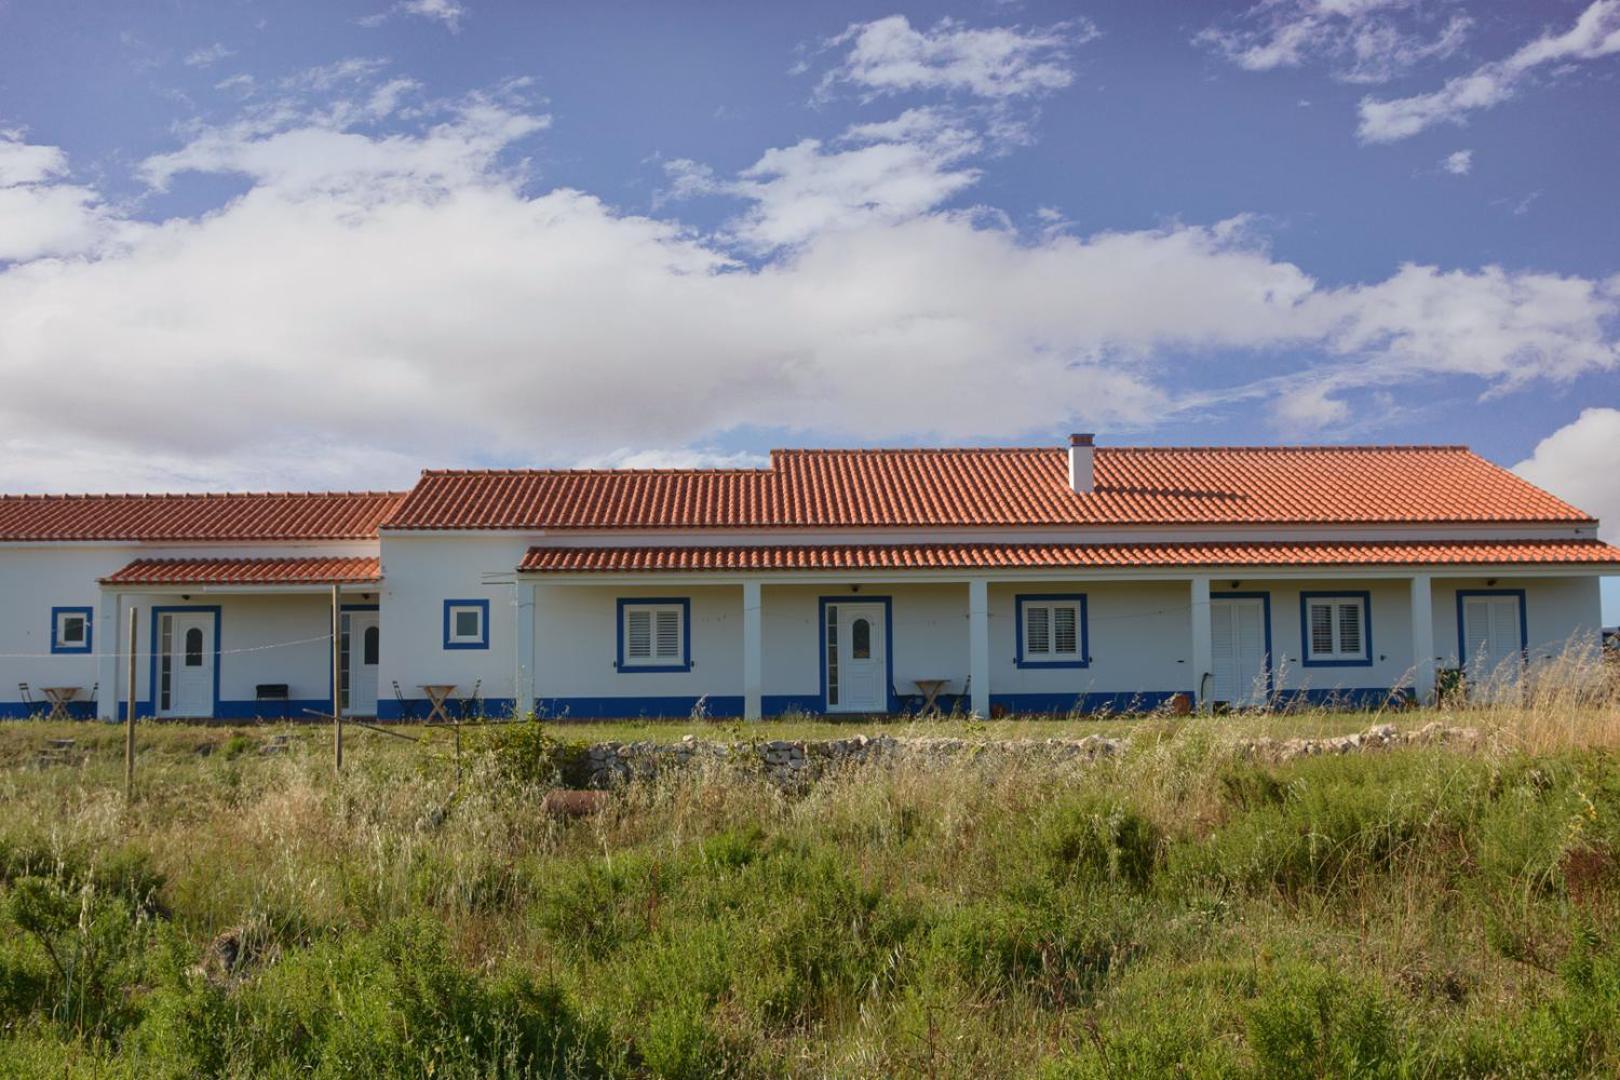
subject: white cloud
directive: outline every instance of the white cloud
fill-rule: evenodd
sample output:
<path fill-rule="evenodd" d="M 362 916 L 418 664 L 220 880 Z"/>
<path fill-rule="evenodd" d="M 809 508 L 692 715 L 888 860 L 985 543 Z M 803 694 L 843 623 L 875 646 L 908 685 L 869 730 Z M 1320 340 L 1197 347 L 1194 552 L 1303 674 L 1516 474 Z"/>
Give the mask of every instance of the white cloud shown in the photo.
<path fill-rule="evenodd" d="M 196 67 L 207 67 L 236 54 L 223 44 L 217 42 L 208 46 L 199 48 L 186 55 L 183 60 L 184 65 Z"/>
<path fill-rule="evenodd" d="M 1095 26 L 1083 18 L 1043 28 L 999 27 L 978 30 L 946 17 L 927 30 L 915 29 L 904 15 L 894 15 L 853 25 L 827 43 L 829 47 L 848 47 L 840 63 L 824 76 L 819 87 L 824 94 L 840 83 L 847 83 L 872 96 L 913 91 L 962 92 L 989 100 L 1041 95 L 1069 86 L 1073 79 L 1070 50 L 1099 36 Z"/>
<path fill-rule="evenodd" d="M 1530 457 L 1514 466 L 1513 471 L 1599 519 L 1601 523 L 1600 536 L 1612 543 L 1620 543 L 1620 483 L 1616 483 L 1614 472 L 1616 447 L 1620 447 L 1620 408 L 1599 407 L 1585 409 L 1577 419 L 1539 442 Z"/>
<path fill-rule="evenodd" d="M 1472 168 L 1473 151 L 1469 149 L 1463 149 L 1452 153 L 1442 160 L 1441 166 L 1445 172 L 1454 175 L 1461 176 L 1469 174 Z"/>
<path fill-rule="evenodd" d="M 383 73 L 341 87 L 349 107 L 271 101 L 144 164 L 154 184 L 188 170 L 241 174 L 249 190 L 207 214 L 134 225 L 72 260 L 33 259 L 0 270 L 0 443 L 10 487 L 398 485 L 415 465 L 643 460 L 624 447 L 695 447 L 701 461 L 721 434 L 743 426 L 813 432 L 817 440 L 1014 438 L 1075 423 L 1117 430 L 1160 423 L 1202 403 L 1181 388 L 1190 382 L 1269 402 L 1279 423 L 1294 425 L 1343 417 L 1346 395 L 1454 376 L 1493 392 L 1615 367 L 1620 283 L 1514 272 L 1406 267 L 1381 282 L 1331 288 L 1268 251 L 1249 219 L 1077 236 L 1056 228 L 1028 236 L 994 215 L 947 212 L 943 200 L 972 182 L 975 141 L 944 114 L 918 112 L 850 130 L 839 140 L 777 148 L 735 177 L 689 166 L 698 186 L 743 203 L 731 234 L 704 237 L 674 218 L 622 214 L 584 191 L 531 189 L 532 177 L 509 163 L 515 145 L 543 127 L 545 118 L 502 90 L 371 121 L 363 107 L 384 83 Z M 1232 351 L 1266 354 L 1293 371 L 1270 385 L 1245 385 L 1222 373 Z M 11 150 L 12 171 L 47 187 L 69 183 L 57 156 Z"/>
<path fill-rule="evenodd" d="M 214 83 L 214 89 L 224 91 L 232 92 L 244 97 L 252 93 L 256 85 L 254 77 L 245 73 L 239 73 Z"/>
<path fill-rule="evenodd" d="M 585 458 L 575 463 L 577 467 L 621 469 L 742 469 L 766 467 L 769 463 L 768 455 L 743 451 L 731 452 L 710 448 L 686 448 L 640 449 L 622 447 L 608 453 Z"/>
<path fill-rule="evenodd" d="M 467 8 L 456 0 L 404 0 L 398 6 L 399 10 L 406 14 L 435 20 L 443 23 L 453 32 L 459 30 L 461 20 L 467 16 Z"/>
<path fill-rule="evenodd" d="M 25 143 L 19 131 L 0 131 L 0 270 L 6 263 L 79 253 L 94 247 L 113 232 L 113 223 L 95 190 L 68 182 L 68 156 L 58 147 Z"/>
<path fill-rule="evenodd" d="M 397 14 L 423 18 L 439 22 L 453 33 L 459 32 L 461 22 L 468 16 L 468 8 L 457 0 L 401 0 L 388 9 L 358 17 L 353 21 L 364 28 L 373 29 L 380 27 L 393 15 Z"/>
<path fill-rule="evenodd" d="M 8 186 L 39 183 L 57 178 L 67 173 L 67 156 L 59 147 L 23 143 L 23 133 L 19 131 L 0 131 L 0 186 Z"/>
<path fill-rule="evenodd" d="M 1208 27 L 1195 36 L 1195 42 L 1210 47 L 1245 71 L 1266 71 L 1318 62 L 1329 64 L 1334 78 L 1351 83 L 1383 83 L 1423 62 L 1448 57 L 1461 46 L 1473 22 L 1463 14 L 1445 12 L 1419 0 L 1264 0 L 1224 25 Z"/>
<path fill-rule="evenodd" d="M 833 230 L 905 221 L 932 210 L 978 181 L 979 171 L 962 163 L 980 147 L 973 132 L 953 125 L 941 112 L 914 108 L 889 121 L 856 125 L 847 130 L 834 150 L 811 138 L 789 147 L 771 149 L 733 180 L 718 180 L 710 169 L 685 160 L 670 162 L 667 169 L 674 182 L 673 195 L 724 194 L 746 200 L 751 207 L 728 226 L 727 237 L 758 253 L 800 244 Z"/>
<path fill-rule="evenodd" d="M 1439 91 L 1386 101 L 1368 97 L 1361 100 L 1358 134 L 1364 142 L 1385 143 L 1405 139 L 1441 122 L 1463 123 L 1469 112 L 1492 107 L 1512 98 L 1535 70 L 1546 65 L 1592 60 L 1620 52 L 1620 0 L 1596 0 L 1578 16 L 1574 26 L 1560 34 L 1545 34 L 1515 51 L 1508 58 L 1483 64 L 1468 74 L 1449 79 Z"/>

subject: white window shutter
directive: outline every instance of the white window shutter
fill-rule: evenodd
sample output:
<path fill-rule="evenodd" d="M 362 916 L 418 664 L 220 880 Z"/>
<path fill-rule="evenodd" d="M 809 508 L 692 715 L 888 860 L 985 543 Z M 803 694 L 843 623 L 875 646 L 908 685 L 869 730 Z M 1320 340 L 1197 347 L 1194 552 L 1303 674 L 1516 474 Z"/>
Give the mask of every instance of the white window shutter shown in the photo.
<path fill-rule="evenodd" d="M 1050 618 L 1050 609 L 1044 606 L 1032 606 L 1025 608 L 1026 620 L 1026 653 L 1030 655 L 1049 655 L 1051 651 Z"/>
<path fill-rule="evenodd" d="M 656 655 L 658 659 L 680 660 L 680 612 L 676 609 L 658 609 L 656 613 Z"/>
<path fill-rule="evenodd" d="M 1339 604 L 1339 653 L 1348 656 L 1359 656 L 1363 650 L 1362 611 L 1360 603 L 1356 601 L 1349 601 Z"/>
<path fill-rule="evenodd" d="M 1312 655 L 1327 656 L 1334 652 L 1333 606 L 1326 602 L 1312 602 L 1310 606 L 1310 647 Z"/>
<path fill-rule="evenodd" d="M 643 660 L 652 658 L 652 636 L 651 629 L 652 613 L 646 609 L 631 609 L 627 614 L 627 629 L 626 656 L 630 659 Z"/>
<path fill-rule="evenodd" d="M 1078 612 L 1076 607 L 1071 605 L 1062 605 L 1053 608 L 1053 652 L 1058 654 L 1073 655 L 1078 654 Z"/>

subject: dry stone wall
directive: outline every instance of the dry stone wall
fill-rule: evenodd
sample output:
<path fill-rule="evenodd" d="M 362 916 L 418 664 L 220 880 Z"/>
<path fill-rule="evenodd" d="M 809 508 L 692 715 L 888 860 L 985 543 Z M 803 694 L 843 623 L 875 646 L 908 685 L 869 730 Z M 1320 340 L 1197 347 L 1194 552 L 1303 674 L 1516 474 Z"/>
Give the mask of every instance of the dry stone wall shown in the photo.
<path fill-rule="evenodd" d="M 649 741 L 596 743 L 586 748 L 581 764 L 590 787 L 609 787 L 635 779 L 651 779 L 664 770 L 702 765 L 725 765 L 758 770 L 779 786 L 796 788 L 837 769 L 855 766 L 895 764 L 945 764 L 972 761 L 1003 765 L 1087 762 L 1118 755 L 1126 749 L 1125 740 L 1097 734 L 1077 739 L 986 740 L 953 738 L 866 736 L 827 740 L 775 740 L 733 743 L 701 740 L 689 735 L 676 744 Z M 1436 722 L 1406 733 L 1391 725 L 1378 725 L 1359 733 L 1336 737 L 1283 739 L 1261 737 L 1239 741 L 1233 749 L 1240 758 L 1280 763 L 1304 757 L 1384 750 L 1403 746 L 1444 744 L 1473 747 L 1481 740 L 1475 729 L 1448 727 Z"/>

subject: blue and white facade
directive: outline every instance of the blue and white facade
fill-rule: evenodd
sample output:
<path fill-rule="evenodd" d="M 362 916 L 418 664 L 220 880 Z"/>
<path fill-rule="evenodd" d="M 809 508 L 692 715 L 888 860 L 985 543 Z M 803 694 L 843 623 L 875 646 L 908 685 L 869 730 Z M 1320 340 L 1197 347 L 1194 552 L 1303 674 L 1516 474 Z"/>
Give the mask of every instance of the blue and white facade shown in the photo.
<path fill-rule="evenodd" d="M 431 687 L 446 688 L 455 709 L 564 719 L 911 712 L 928 702 L 985 715 L 1149 710 L 1173 702 L 1259 706 L 1299 700 L 1378 705 L 1397 695 L 1430 700 L 1443 670 L 1519 668 L 1574 649 L 1597 650 L 1600 631 L 1599 574 L 1620 572 L 1620 553 L 1596 542 L 1597 524 L 1479 521 L 1391 524 L 1006 525 L 997 527 L 683 528 L 417 527 L 384 517 L 369 534 L 340 540 L 0 539 L 0 716 L 43 712 L 46 689 L 72 689 L 75 715 L 114 718 L 133 690 L 138 715 L 238 720 L 330 714 L 334 681 L 347 714 L 424 719 Z M 1317 564 L 1039 566 L 917 565 L 904 569 L 801 568 L 671 570 L 580 568 L 527 569 L 535 552 L 1004 545 L 1239 544 L 1256 543 L 1578 544 L 1600 552 L 1577 563 L 1549 559 Z M 223 575 L 132 585 L 119 571 L 138 560 L 283 561 L 376 558 L 378 567 L 367 580 Z M 129 617 L 136 612 L 135 686 L 129 686 Z M 1071 459 L 1071 481 L 1082 498 L 1091 477 Z"/>

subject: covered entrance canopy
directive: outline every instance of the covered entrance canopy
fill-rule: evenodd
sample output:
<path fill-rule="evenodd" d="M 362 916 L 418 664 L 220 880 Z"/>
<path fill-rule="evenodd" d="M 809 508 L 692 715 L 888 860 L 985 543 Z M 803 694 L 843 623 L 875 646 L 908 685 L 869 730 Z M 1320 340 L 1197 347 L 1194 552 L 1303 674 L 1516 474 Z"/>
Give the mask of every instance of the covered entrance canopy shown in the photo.
<path fill-rule="evenodd" d="M 117 694 L 102 694 L 98 712 L 111 719 L 129 690 L 120 655 L 127 650 L 123 608 L 134 603 L 143 608 L 137 659 L 139 709 L 148 716 L 243 718 L 298 715 L 331 709 L 332 664 L 330 592 L 334 589 L 358 601 L 372 600 L 381 580 L 380 560 L 376 556 L 318 555 L 310 556 L 139 558 L 101 579 L 101 624 L 119 630 L 97 635 L 100 686 L 118 686 Z M 357 714 L 376 714 L 378 644 L 377 603 L 343 603 L 340 620 L 340 687 L 346 709 Z"/>
<path fill-rule="evenodd" d="M 1594 538 L 1542 539 L 1227 539 L 1125 542 L 993 542 L 578 545 L 565 542 L 529 548 L 518 568 L 517 697 L 528 701 L 534 690 L 532 620 L 536 584 L 659 587 L 658 596 L 675 596 L 679 586 L 740 586 L 741 672 L 744 716 L 757 717 L 773 687 L 764 686 L 764 658 L 805 647 L 766 641 L 765 625 L 773 604 L 793 603 L 790 588 L 832 585 L 841 593 L 836 603 L 823 594 L 814 647 L 820 654 L 820 707 L 829 711 L 879 711 L 923 677 L 955 676 L 974 711 L 989 715 L 993 694 L 1036 703 L 1043 695 L 1070 700 L 1100 677 L 1086 629 L 1088 617 L 1111 628 L 1109 664 L 1124 672 L 1133 654 L 1157 665 L 1159 689 L 1190 689 L 1201 703 L 1263 704 L 1284 689 L 1275 670 L 1285 662 L 1311 670 L 1295 672 L 1287 689 L 1350 682 L 1406 687 L 1421 700 L 1434 693 L 1437 664 L 1452 652 L 1437 604 L 1466 603 L 1470 624 L 1507 627 L 1487 640 L 1522 648 L 1524 636 L 1506 600 L 1470 600 L 1468 589 L 1500 591 L 1498 578 L 1544 581 L 1620 570 L 1620 550 Z M 898 651 L 925 635 L 942 642 L 964 618 L 961 676 L 949 662 L 884 673 Z M 922 583 L 961 585 L 964 593 L 897 631 L 901 601 L 890 604 L 887 595 Z M 1156 598 L 1149 610 L 1127 611 L 1125 601 L 1137 583 Z M 718 683 L 696 689 L 717 695 L 736 691 Z M 1371 619 L 1376 610 L 1384 628 L 1375 640 Z M 995 629 L 997 618 L 1011 620 L 1012 631 Z"/>

